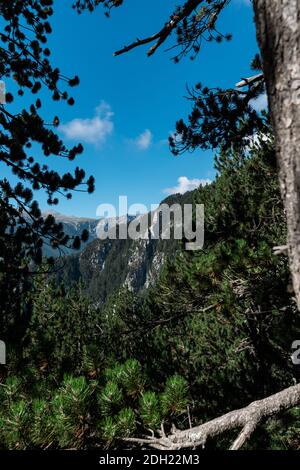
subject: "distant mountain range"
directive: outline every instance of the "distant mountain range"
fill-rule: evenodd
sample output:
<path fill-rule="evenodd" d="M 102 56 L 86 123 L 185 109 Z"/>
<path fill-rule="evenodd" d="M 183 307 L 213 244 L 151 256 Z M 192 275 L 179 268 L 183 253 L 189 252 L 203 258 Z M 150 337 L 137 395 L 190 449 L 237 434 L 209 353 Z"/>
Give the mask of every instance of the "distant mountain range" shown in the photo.
<path fill-rule="evenodd" d="M 67 216 L 55 211 L 47 211 L 43 212 L 43 216 L 52 215 L 55 217 L 56 222 L 63 224 L 64 232 L 71 237 L 80 236 L 83 230 L 87 230 L 89 234 L 89 238 L 87 242 L 81 244 L 80 252 L 84 250 L 87 246 L 90 243 L 97 238 L 97 227 L 100 222 L 105 225 L 110 224 L 110 226 L 123 224 L 133 220 L 134 216 L 127 215 L 119 217 L 103 219 L 85 218 L 74 216 Z M 43 252 L 45 256 L 49 257 L 51 256 L 55 258 L 61 255 L 61 251 L 57 249 L 54 249 L 44 243 Z M 74 249 L 64 248 L 62 250 L 65 255 L 69 255 L 74 254 Z"/>
<path fill-rule="evenodd" d="M 86 247 L 88 243 L 92 242 L 96 237 L 96 230 L 99 220 L 91 218 L 82 218 L 74 216 L 67 216 L 55 211 L 47 211 L 42 213 L 44 217 L 50 214 L 55 217 L 56 222 L 62 223 L 64 228 L 64 232 L 71 237 L 74 237 L 81 234 L 86 228 L 89 234 L 89 239 L 86 243 L 82 243 L 80 251 L 81 251 Z M 61 254 L 59 250 L 53 249 L 47 245 L 44 244 L 43 251 L 45 256 L 50 256 L 57 257 Z M 66 248 L 64 248 L 63 251 L 65 255 L 74 253 L 74 250 Z"/>

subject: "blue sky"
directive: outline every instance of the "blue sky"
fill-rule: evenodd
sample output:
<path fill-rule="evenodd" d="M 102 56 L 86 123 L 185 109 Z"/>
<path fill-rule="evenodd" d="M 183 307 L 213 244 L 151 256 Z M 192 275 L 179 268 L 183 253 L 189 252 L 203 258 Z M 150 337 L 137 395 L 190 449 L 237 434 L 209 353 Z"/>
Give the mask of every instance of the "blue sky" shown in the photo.
<path fill-rule="evenodd" d="M 186 84 L 193 85 L 199 81 L 208 86 L 232 87 L 241 78 L 250 74 L 249 64 L 257 50 L 252 8 L 249 0 L 232 0 L 230 7 L 223 14 L 219 30 L 233 34 L 232 41 L 219 44 L 205 44 L 196 61 L 186 58 L 176 65 L 170 59 L 171 53 L 162 48 L 151 58 L 146 57 L 146 48 L 139 48 L 123 56 L 113 58 L 113 52 L 137 37 L 142 37 L 157 31 L 179 1 L 168 0 L 127 0 L 124 6 L 113 11 L 110 19 L 106 19 L 101 8 L 92 14 L 88 13 L 77 15 L 70 6 L 72 1 L 57 2 L 56 12 L 52 22 L 53 30 L 49 43 L 52 50 L 52 61 L 68 76 L 80 75 L 80 85 L 72 90 L 76 103 L 73 107 L 52 102 L 49 94 L 44 95 L 42 113 L 51 122 L 54 115 L 59 115 L 61 124 L 60 132 L 69 146 L 82 141 L 85 151 L 73 164 L 53 157 L 47 162 L 60 171 L 70 170 L 77 165 L 83 167 L 88 175 L 93 174 L 96 179 L 96 191 L 91 195 L 76 193 L 71 201 L 61 199 L 55 210 L 70 215 L 95 217 L 97 206 L 102 203 L 118 204 L 118 195 L 127 195 L 129 204 L 140 203 L 147 205 L 157 203 L 172 191 L 191 189 L 201 180 L 214 179 L 213 153 L 198 151 L 175 158 L 170 152 L 167 143 L 168 134 L 173 131 L 177 119 L 189 114 L 190 104 L 184 97 Z M 37 197 L 43 210 L 47 209 L 46 198 L 37 192 Z"/>

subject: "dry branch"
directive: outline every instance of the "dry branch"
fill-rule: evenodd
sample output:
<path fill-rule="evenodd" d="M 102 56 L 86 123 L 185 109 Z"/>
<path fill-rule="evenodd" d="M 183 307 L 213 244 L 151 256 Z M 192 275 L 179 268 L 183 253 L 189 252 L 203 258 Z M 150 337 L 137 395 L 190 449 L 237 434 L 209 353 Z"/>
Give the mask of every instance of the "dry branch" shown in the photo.
<path fill-rule="evenodd" d="M 287 255 L 288 253 L 288 247 L 287 245 L 283 245 L 281 246 L 277 246 L 273 247 L 273 254 L 277 256 L 278 255 Z"/>
<path fill-rule="evenodd" d="M 247 78 L 243 78 L 242 81 L 238 82 L 236 85 L 237 88 L 241 88 L 247 86 L 247 85 L 251 85 L 256 82 L 261 81 L 264 79 L 264 75 L 261 73 Z"/>
<path fill-rule="evenodd" d="M 256 401 L 245 407 L 237 410 L 232 411 L 224 415 L 193 428 L 186 430 L 179 430 L 173 427 L 170 434 L 160 433 L 160 437 L 153 436 L 144 438 L 129 438 L 125 441 L 135 442 L 141 444 L 147 444 L 152 447 L 161 450 L 178 450 L 186 448 L 194 448 L 200 446 L 204 447 L 208 438 L 212 438 L 234 429 L 239 428 L 242 430 L 230 448 L 232 450 L 239 450 L 250 437 L 256 428 L 263 419 L 267 418 L 300 404 L 300 383 L 266 398 Z"/>

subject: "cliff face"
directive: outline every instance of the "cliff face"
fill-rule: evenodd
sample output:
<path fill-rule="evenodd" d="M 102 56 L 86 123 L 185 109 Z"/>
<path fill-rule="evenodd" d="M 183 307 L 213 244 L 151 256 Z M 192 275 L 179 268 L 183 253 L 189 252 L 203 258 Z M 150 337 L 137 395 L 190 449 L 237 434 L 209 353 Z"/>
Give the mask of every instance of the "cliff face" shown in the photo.
<path fill-rule="evenodd" d="M 144 240 L 101 240 L 97 239 L 92 242 L 79 254 L 66 257 L 63 261 L 64 267 L 58 272 L 57 277 L 58 282 L 64 282 L 66 286 L 71 286 L 80 280 L 84 283 L 88 295 L 93 302 L 100 303 L 105 302 L 108 296 L 120 288 L 125 287 L 129 290 L 135 292 L 139 292 L 154 285 L 159 275 L 165 261 L 170 254 L 174 254 L 179 245 L 178 241 Z"/>
<path fill-rule="evenodd" d="M 169 256 L 174 256 L 180 245 L 180 241 L 172 238 L 170 240 L 154 239 L 145 235 L 151 231 L 155 233 L 156 229 L 153 213 L 140 216 L 134 219 L 140 222 L 143 235 L 142 239 L 97 239 L 97 220 L 95 225 L 90 221 L 81 222 L 71 226 L 77 229 L 87 228 L 82 224 L 88 223 L 91 230 L 91 236 L 89 242 L 80 253 L 68 256 L 64 259 L 64 266 L 57 276 L 58 282 L 63 282 L 68 286 L 82 280 L 89 296 L 94 303 L 102 303 L 106 301 L 107 297 L 115 291 L 123 287 L 135 292 L 139 292 L 154 285 L 157 280 L 163 266 Z M 171 205 L 175 203 L 191 203 L 193 199 L 193 191 L 182 196 L 176 195 L 168 198 L 163 202 Z M 134 218 L 121 218 L 115 220 L 110 226 L 113 231 L 116 224 L 118 230 L 121 225 L 130 223 Z M 144 224 L 146 218 L 148 225 Z M 103 225 L 107 223 L 102 220 Z M 67 225 L 68 230 L 72 229 Z"/>

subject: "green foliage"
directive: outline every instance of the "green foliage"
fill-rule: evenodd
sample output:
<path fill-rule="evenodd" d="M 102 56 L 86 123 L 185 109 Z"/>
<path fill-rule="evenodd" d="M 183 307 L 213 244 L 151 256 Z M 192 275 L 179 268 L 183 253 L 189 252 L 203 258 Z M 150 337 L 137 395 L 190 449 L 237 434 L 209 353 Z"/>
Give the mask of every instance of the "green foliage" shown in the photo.
<path fill-rule="evenodd" d="M 121 355 L 135 357 L 145 365 L 148 386 L 153 387 L 152 392 L 144 391 L 139 400 L 141 420 L 145 426 L 155 427 L 167 412 L 181 427 L 186 421 L 185 412 L 187 408 L 184 378 L 190 385 L 188 395 L 192 404 L 190 411 L 192 422 L 196 423 L 245 405 L 255 399 L 266 396 L 292 384 L 299 374 L 290 361 L 291 342 L 299 335 L 299 317 L 288 289 L 289 275 L 286 257 L 275 257 L 272 253 L 272 246 L 284 244 L 286 235 L 284 216 L 280 199 L 272 140 L 270 135 L 270 140 L 257 142 L 245 155 L 223 151 L 216 162 L 220 174 L 214 184 L 194 192 L 194 200 L 205 205 L 206 237 L 204 250 L 193 253 L 181 251 L 172 262 L 167 263 L 156 286 L 139 298 L 125 292 L 115 295 L 104 309 L 107 325 L 112 324 L 111 330 L 106 328 L 106 350 L 109 357 Z M 108 376 L 122 387 L 122 367 L 108 372 Z M 164 392 L 157 394 L 157 382 L 169 384 Z M 173 389 L 171 377 L 177 373 L 182 377 Z"/>
<path fill-rule="evenodd" d="M 39 377 L 46 375 L 56 377 L 68 371 L 78 373 L 89 367 L 93 370 L 89 356 L 88 349 L 96 333 L 97 311 L 91 307 L 88 301 L 83 294 L 80 284 L 75 288 L 66 292 L 63 286 L 56 287 L 54 281 L 42 278 L 36 281 L 31 319 L 25 340 L 26 347 L 23 352 L 23 356 L 27 363 L 35 371 L 35 375 Z"/>
<path fill-rule="evenodd" d="M 130 436 L 134 432 L 136 428 L 136 417 L 134 411 L 130 408 L 123 408 L 114 418 L 110 416 L 105 417 L 99 424 L 98 428 L 102 437 L 104 444 L 106 448 L 110 447 L 116 439 L 123 439 Z"/>
<path fill-rule="evenodd" d="M 272 139 L 257 143 L 243 154 L 223 150 L 216 162 L 219 174 L 215 182 L 190 194 L 195 202 L 205 204 L 205 247 L 199 252 L 180 251 L 167 261 L 155 286 L 137 295 L 123 288 L 113 294 L 104 305 L 94 307 L 82 283 L 70 289 L 59 287 L 47 277 L 36 280 L 31 299 L 32 313 L 25 338 L 23 356 L 27 365 L 22 379 L 9 378 L 0 389 L 1 442 L 4 448 L 93 448 L 95 444 L 116 449 L 122 445 L 121 440 L 133 434 L 139 435 L 158 430 L 163 422 L 167 430 L 173 423 L 179 428 L 186 428 L 188 417 L 194 425 L 273 393 L 294 383 L 300 374 L 290 361 L 290 346 L 299 333 L 299 316 L 289 290 L 289 273 L 286 256 L 274 257 L 272 246 L 284 244 L 286 236 L 284 215 L 280 199 Z M 255 433 L 249 447 L 256 448 L 299 448 L 298 414 L 296 409 L 275 419 L 270 420 Z M 21 376 L 16 362 L 15 371 Z"/>
<path fill-rule="evenodd" d="M 136 428 L 141 428 L 141 422 L 146 429 L 150 428 L 154 430 L 158 429 L 163 421 L 171 423 L 175 416 L 181 414 L 187 410 L 188 403 L 188 384 L 185 379 L 177 375 L 169 378 L 159 394 L 151 390 L 145 390 L 144 372 L 140 363 L 136 360 L 129 360 L 122 364 L 118 363 L 104 372 L 104 376 L 108 381 L 101 390 L 98 396 L 98 403 L 101 416 L 103 416 L 98 423 L 98 427 L 106 446 L 111 446 L 116 438 L 122 438 L 127 437 L 133 433 Z"/>
<path fill-rule="evenodd" d="M 26 446 L 26 425 L 28 422 L 27 406 L 24 394 L 22 392 L 21 383 L 20 379 L 13 377 L 9 377 L 4 384 L 0 387 L 0 438 L 1 446 L 12 449 L 24 449 Z"/>
<path fill-rule="evenodd" d="M 135 398 L 142 392 L 145 384 L 145 380 L 141 364 L 137 360 L 133 359 L 129 359 L 123 364 L 116 364 L 114 367 L 106 369 L 105 374 L 108 380 L 110 380 L 114 382 L 124 389 L 125 394 L 130 397 Z"/>
<path fill-rule="evenodd" d="M 129 360 L 124 363 L 116 363 L 110 368 L 105 370 L 98 381 L 88 380 L 82 376 L 65 375 L 59 387 L 50 387 L 48 381 L 33 394 L 32 384 L 29 388 L 26 382 L 11 376 L 0 389 L 1 396 L 0 415 L 0 432 L 1 446 L 6 449 L 57 448 L 88 448 L 95 438 L 105 447 L 116 446 L 117 442 L 137 432 L 145 432 L 149 427 L 155 430 L 159 428 L 163 420 L 170 424 L 176 414 L 185 411 L 188 404 L 187 397 L 187 382 L 179 376 L 171 377 L 161 389 L 159 394 L 150 390 L 145 390 L 144 372 L 140 363 L 135 360 Z"/>
<path fill-rule="evenodd" d="M 287 449 L 300 450 L 300 411 L 299 407 L 295 407 L 281 415 L 269 420 L 265 426 L 265 430 L 267 437 L 265 435 L 265 440 L 267 440 L 267 446 L 271 449 Z"/>
<path fill-rule="evenodd" d="M 78 168 L 62 175 L 37 161 L 28 150 L 34 144 L 40 146 L 44 155 L 72 160 L 84 150 L 80 144 L 68 150 L 53 129 L 59 125 L 59 118 L 54 116 L 52 130 L 45 123 L 39 110 L 42 104 L 39 97 L 28 109 L 20 109 L 14 116 L 2 105 L 0 111 L 1 141 L 0 161 L 9 171 L 9 177 L 0 179 L 0 289 L 2 296 L 0 315 L 1 339 L 7 341 L 9 366 L 1 369 L 0 390 L 0 445 L 2 449 L 90 448 L 100 443 L 106 447 L 118 446 L 121 439 L 158 428 L 163 421 L 168 428 L 174 423 L 179 427 L 186 427 L 187 412 L 193 423 L 198 423 L 272 393 L 299 380 L 299 372 L 290 361 L 290 345 L 299 334 L 299 314 L 290 293 L 287 258 L 272 255 L 272 246 L 285 244 L 286 232 L 284 214 L 279 193 L 273 138 L 267 113 L 256 113 L 249 103 L 264 90 L 263 81 L 257 80 L 244 91 L 218 89 L 214 92 L 199 84 L 190 92 L 193 108 L 187 123 L 180 119 L 169 143 L 174 154 L 198 148 L 219 148 L 219 154 L 216 159 L 217 179 L 210 185 L 184 196 L 173 195 L 168 201 L 201 203 L 205 205 L 205 248 L 198 252 L 185 252 L 177 242 L 168 245 L 160 241 L 147 244 L 144 262 L 129 273 L 129 259 L 137 245 L 131 241 L 119 240 L 115 243 L 94 241 L 78 258 L 68 259 L 65 273 L 57 275 L 56 284 L 46 273 L 33 281 L 29 275 L 32 268 L 47 271 L 48 265 L 42 263 L 42 248 L 47 242 L 53 250 L 67 245 L 78 249 L 87 238 L 86 231 L 72 240 L 52 215 L 43 218 L 32 191 L 45 190 L 50 205 L 58 203 L 57 193 L 70 198 L 73 190 L 85 183 L 88 193 L 93 191 L 94 177 L 86 179 L 84 171 Z M 14 2 L 0 1 L 0 16 L 3 21 L 0 54 L 0 78 L 14 78 L 19 97 L 27 90 L 35 96 L 44 86 L 50 90 L 54 101 L 64 100 L 71 106 L 75 100 L 60 86 L 63 80 L 71 87 L 79 83 L 78 76 L 67 80 L 49 60 L 50 52 L 46 44 L 51 30 L 50 20 L 54 12 L 53 0 Z M 194 58 L 199 51 L 201 40 L 207 33 L 210 40 L 230 39 L 230 35 L 219 33 L 214 24 L 228 2 L 206 1 L 196 13 L 194 2 L 188 1 L 174 10 L 173 20 L 163 32 L 157 44 L 162 45 L 174 29 L 181 51 L 174 57 L 175 61 L 190 52 Z M 250 447 L 278 449 L 285 448 L 299 449 L 299 407 L 267 421 L 257 432 Z M 136 295 L 124 288 L 128 274 L 134 275 L 133 287 L 138 291 L 145 283 L 150 262 L 157 251 L 170 256 L 155 287 Z M 103 4 L 107 12 L 125 2 L 121 0 L 75 0 L 74 7 L 80 12 Z M 72 280 L 72 288 L 64 288 L 61 279 Z M 261 62 L 257 56 L 252 65 L 261 70 Z M 96 251 L 97 257 L 96 270 L 90 270 Z M 7 93 L 7 104 L 15 98 Z M 97 266 L 105 264 L 100 274 Z"/>
<path fill-rule="evenodd" d="M 32 419 L 31 424 L 29 428 L 29 438 L 32 443 L 34 447 L 38 447 L 45 448 L 50 445 L 54 436 L 53 431 L 53 426 L 51 426 L 50 411 L 50 404 L 44 399 L 35 398 L 37 399 L 33 399 L 31 407 Z"/>
<path fill-rule="evenodd" d="M 133 359 L 129 359 L 123 366 L 123 372 L 121 376 L 121 383 L 126 393 L 130 397 L 135 398 L 139 396 L 143 390 L 145 382 L 144 379 L 141 364 L 137 360 Z"/>
<path fill-rule="evenodd" d="M 149 391 L 142 394 L 140 401 L 140 414 L 143 422 L 146 427 L 153 429 L 158 429 L 162 421 L 161 403 L 158 396 L 155 392 Z"/>
<path fill-rule="evenodd" d="M 165 390 L 161 397 L 162 405 L 162 410 L 164 415 L 174 415 L 182 413 L 186 410 L 188 403 L 188 384 L 186 380 L 182 377 L 178 375 L 174 375 L 174 376 L 167 379 Z"/>
<path fill-rule="evenodd" d="M 76 448 L 81 446 L 84 436 L 88 410 L 89 398 L 93 390 L 94 384 L 87 384 L 84 377 L 77 377 L 65 376 L 63 383 L 54 396 L 51 403 L 52 412 L 51 416 L 52 420 L 50 425 L 55 440 L 61 448 L 70 446 Z"/>
<path fill-rule="evenodd" d="M 130 408 L 125 408 L 121 410 L 120 411 L 117 417 L 117 431 L 119 438 L 125 438 L 129 436 L 135 431 L 136 425 L 136 419 L 134 411 Z"/>
<path fill-rule="evenodd" d="M 0 415 L 0 422 L 1 430 L 0 435 L 2 444 L 6 447 L 12 449 L 22 449 L 26 448 L 26 433 L 25 433 L 27 421 L 27 406 L 25 400 L 18 400 L 12 402 L 7 408 L 7 412 L 4 416 Z"/>
<path fill-rule="evenodd" d="M 106 417 L 112 414 L 115 410 L 120 408 L 123 400 L 123 395 L 117 383 L 112 382 L 108 382 L 104 388 L 101 392 L 99 396 L 98 403 L 101 413 Z"/>
<path fill-rule="evenodd" d="M 60 195 L 70 199 L 74 190 L 86 188 L 89 193 L 94 191 L 94 177 L 86 177 L 84 170 L 77 167 L 64 173 L 58 172 L 44 160 L 51 156 L 58 160 L 65 159 L 70 162 L 84 151 L 80 143 L 68 149 L 55 131 L 60 122 L 57 116 L 52 116 L 52 123 L 46 122 L 41 111 L 42 101 L 38 95 L 47 90 L 54 101 L 63 101 L 71 105 L 75 104 L 65 87 L 72 87 L 79 84 L 78 76 L 68 79 L 49 59 L 51 52 L 47 43 L 52 30 L 50 22 L 54 11 L 54 0 L 35 2 L 29 0 L 8 2 L 1 0 L 0 5 L 1 30 L 0 41 L 0 79 L 14 84 L 15 92 L 18 96 L 17 105 L 11 106 L 15 98 L 12 93 L 6 93 L 6 105 L 0 104 L 0 132 L 1 140 L 0 163 L 2 168 L 0 182 L 0 289 L 2 296 L 0 311 L 0 324 L 1 338 L 16 350 L 22 341 L 30 319 L 30 302 L 26 296 L 32 285 L 32 273 L 36 271 L 36 266 L 43 263 L 43 246 L 49 246 L 59 253 L 62 247 L 78 249 L 82 241 L 86 241 L 87 233 L 72 237 L 65 234 L 61 223 L 57 223 L 52 214 L 44 216 L 34 198 L 37 191 L 43 192 L 49 205 L 58 205 Z M 22 98 L 26 91 L 34 101 L 26 107 L 22 108 Z M 44 158 L 42 162 L 31 152 L 34 146 Z M 45 272 L 52 270 L 53 260 L 49 256 Z"/>
<path fill-rule="evenodd" d="M 299 416 L 300 418 L 299 407 L 294 407 L 287 411 L 281 413 L 269 419 L 258 428 L 256 430 L 252 439 L 245 445 L 245 450 L 258 450 L 262 449 L 271 450 L 300 450 L 300 442 L 299 435 L 300 437 Z"/>
<path fill-rule="evenodd" d="M 106 447 L 110 447 L 113 442 L 116 438 L 118 429 L 117 428 L 117 424 L 114 419 L 110 416 L 107 416 L 99 423 L 98 428 L 99 431 L 102 436 L 103 439 L 106 444 L 105 445 Z"/>

